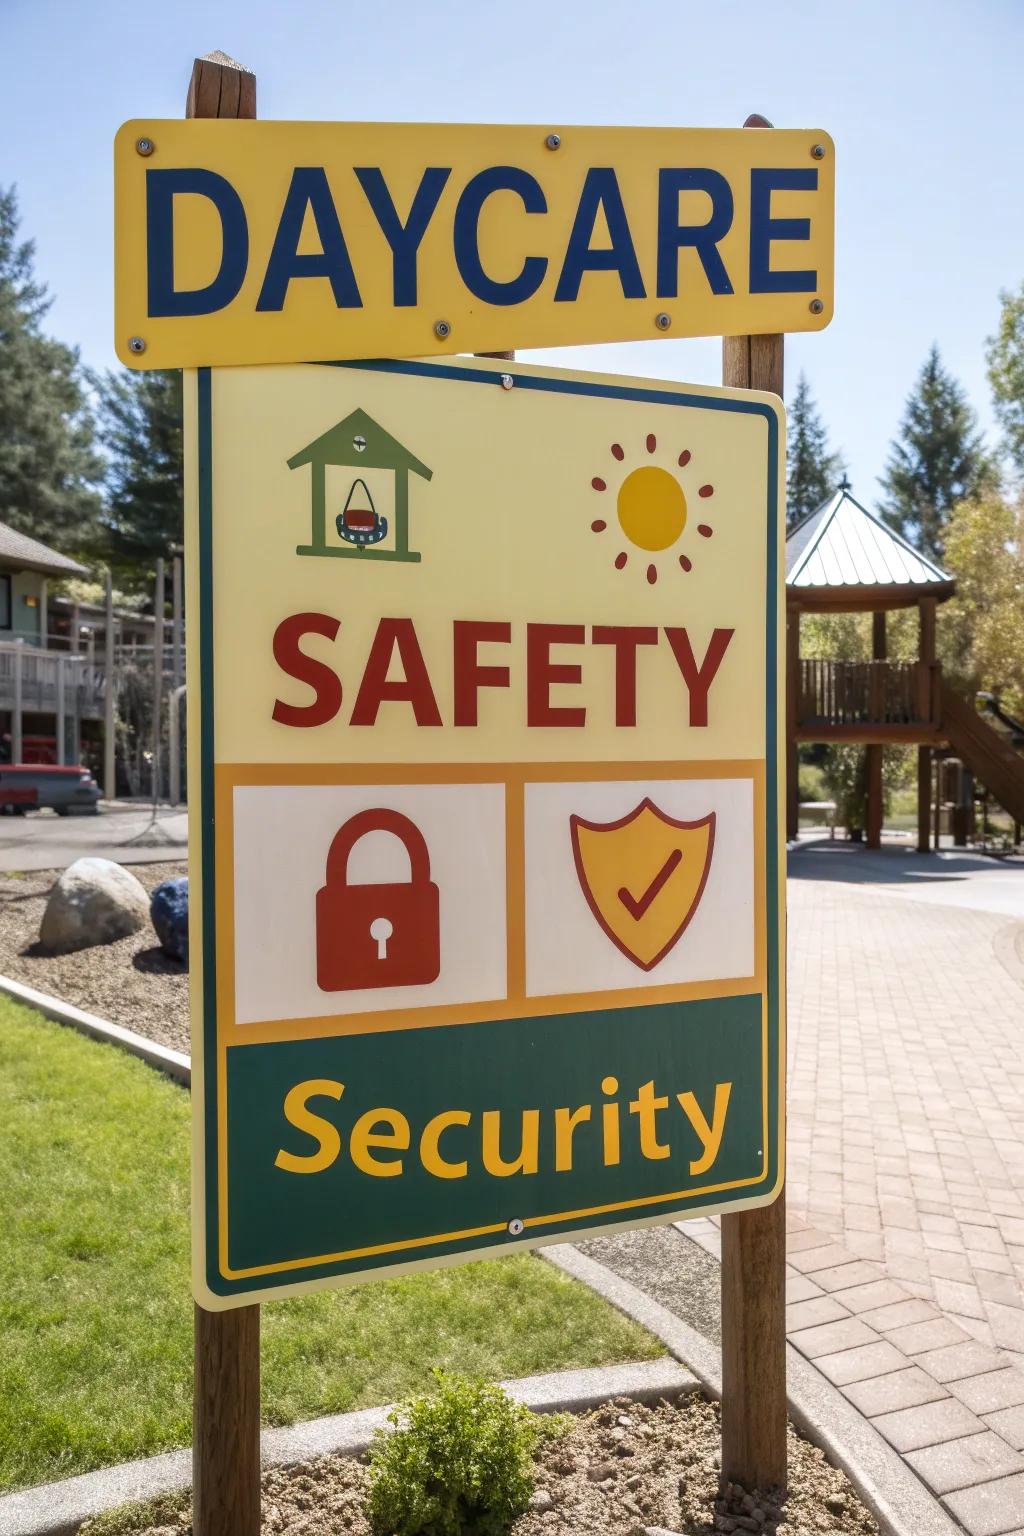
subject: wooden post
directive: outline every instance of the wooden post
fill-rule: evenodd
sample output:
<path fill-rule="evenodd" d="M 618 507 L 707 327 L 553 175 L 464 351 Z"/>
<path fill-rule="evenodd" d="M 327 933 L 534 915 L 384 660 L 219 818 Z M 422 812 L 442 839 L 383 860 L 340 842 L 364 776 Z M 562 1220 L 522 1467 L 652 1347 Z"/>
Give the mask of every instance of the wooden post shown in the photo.
<path fill-rule="evenodd" d="M 48 580 L 44 576 L 40 582 L 38 609 L 39 646 L 44 650 L 48 648 Z"/>
<path fill-rule="evenodd" d="M 152 768 L 152 795 L 154 806 L 159 803 L 161 784 L 162 754 L 163 663 L 164 641 L 165 572 L 163 557 L 157 557 L 156 563 L 154 598 L 153 665 L 153 745 Z"/>
<path fill-rule="evenodd" d="M 116 797 L 115 753 L 115 670 L 114 621 L 112 575 L 108 569 L 106 576 L 105 609 L 105 673 L 104 712 L 104 773 L 103 792 L 108 801 Z"/>
<path fill-rule="evenodd" d="M 57 763 L 60 767 L 66 764 L 66 740 L 67 736 L 66 721 L 65 668 L 66 657 L 59 654 L 55 657 L 56 673 L 56 706 L 55 710 Z"/>
<path fill-rule="evenodd" d="M 866 840 L 868 847 L 878 849 L 881 845 L 883 818 L 883 745 L 874 742 L 866 748 L 867 786 Z M 870 696 L 872 717 L 876 722 L 882 720 L 885 712 L 885 681 L 881 666 L 875 665 L 872 669 Z M 886 616 L 884 610 L 873 613 L 872 619 L 873 659 L 876 663 L 884 663 L 887 654 L 886 639 Z"/>
<path fill-rule="evenodd" d="M 785 1361 L 785 1199 L 783 1190 L 773 1204 L 765 1208 L 723 1216 L 721 1284 L 722 1340 L 722 1480 L 737 1482 L 749 1490 L 787 1485 L 787 1411 Z M 723 342 L 723 385 L 764 390 L 783 395 L 784 339 L 781 335 L 726 337 Z M 768 126 L 763 119 L 744 126 Z"/>
<path fill-rule="evenodd" d="M 172 686 L 177 689 L 183 681 L 183 650 L 182 646 L 183 626 L 182 583 L 182 558 L 180 553 L 174 553 L 172 565 Z"/>
<path fill-rule="evenodd" d="M 11 763 L 17 764 L 23 761 L 23 694 L 24 690 L 23 657 L 23 641 L 20 636 L 15 639 L 15 648 L 13 660 L 14 680 L 13 708 L 11 718 Z"/>
<path fill-rule="evenodd" d="M 196 1303 L 193 1439 L 193 1536 L 259 1536 L 261 1523 L 260 1470 L 260 1310 L 257 1304 L 221 1312 L 207 1312 Z M 256 77 L 221 52 L 195 59 L 187 97 L 186 118 L 256 118 Z"/>
<path fill-rule="evenodd" d="M 923 596 L 919 602 L 918 715 L 930 728 L 933 724 L 932 677 L 935 655 L 936 598 Z M 918 750 L 918 851 L 927 852 L 930 846 L 931 776 L 932 748 L 928 745 L 919 745 Z"/>
<path fill-rule="evenodd" d="M 800 609 L 794 606 L 787 608 L 787 675 L 786 708 L 787 817 L 786 824 L 787 840 L 795 841 L 799 832 L 799 750 L 796 738 L 800 684 Z"/>

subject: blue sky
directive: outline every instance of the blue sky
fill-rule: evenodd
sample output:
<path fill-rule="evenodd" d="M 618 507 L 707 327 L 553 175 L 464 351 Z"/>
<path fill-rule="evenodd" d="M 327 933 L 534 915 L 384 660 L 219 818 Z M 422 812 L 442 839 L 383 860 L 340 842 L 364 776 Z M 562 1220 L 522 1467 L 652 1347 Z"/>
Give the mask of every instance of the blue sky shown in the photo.
<path fill-rule="evenodd" d="M 18 183 L 25 233 L 36 239 L 38 271 L 56 296 L 49 325 L 94 367 L 117 367 L 112 348 L 112 140 L 119 123 L 134 116 L 180 117 L 193 56 L 220 47 L 257 72 L 260 116 L 284 118 L 733 126 L 757 110 L 780 126 L 826 128 L 837 145 L 837 316 L 828 330 L 787 342 L 787 385 L 805 369 L 858 492 L 870 502 L 913 378 L 933 340 L 967 389 L 984 425 L 992 430 L 983 343 L 996 324 L 999 290 L 1024 281 L 1024 142 L 1019 119 L 1020 60 L 1024 54 L 1024 4 L 1019 0 L 851 0 L 842 3 L 660 0 L 523 0 L 516 5 L 460 0 L 379 0 L 371 7 L 320 0 L 98 0 L 0 0 L 0 183 Z M 720 346 L 715 340 L 666 341 L 521 354 L 531 360 L 706 382 L 720 379 Z"/>

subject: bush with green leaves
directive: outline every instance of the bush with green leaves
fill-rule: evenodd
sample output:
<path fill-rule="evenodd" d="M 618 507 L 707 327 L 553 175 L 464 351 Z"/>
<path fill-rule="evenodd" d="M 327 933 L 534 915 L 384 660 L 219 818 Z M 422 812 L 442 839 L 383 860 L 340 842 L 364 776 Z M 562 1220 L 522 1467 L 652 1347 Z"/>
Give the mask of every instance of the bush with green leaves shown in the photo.
<path fill-rule="evenodd" d="M 436 1387 L 431 1393 L 413 1398 L 389 1415 L 390 1429 L 379 1430 L 370 1451 L 369 1517 L 376 1536 L 500 1536 L 526 1507 L 533 1487 L 533 1452 L 544 1430 L 528 1409 L 516 1403 L 498 1386 L 435 1370 Z"/>

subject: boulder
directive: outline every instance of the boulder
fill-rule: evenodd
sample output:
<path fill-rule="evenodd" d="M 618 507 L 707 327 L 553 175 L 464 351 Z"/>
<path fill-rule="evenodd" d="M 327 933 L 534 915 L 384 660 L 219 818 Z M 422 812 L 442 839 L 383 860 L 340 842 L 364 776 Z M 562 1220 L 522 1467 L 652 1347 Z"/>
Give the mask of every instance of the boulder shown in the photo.
<path fill-rule="evenodd" d="M 189 955 L 188 904 L 189 881 L 187 876 L 163 882 L 154 890 L 150 905 L 151 919 L 162 949 L 169 957 L 183 961 L 187 966 Z"/>
<path fill-rule="evenodd" d="M 114 941 L 137 932 L 145 925 L 149 910 L 147 893 L 139 880 L 126 869 L 112 861 L 97 857 L 83 857 L 65 869 L 50 893 L 40 926 L 40 945 L 53 952 L 67 952 Z"/>

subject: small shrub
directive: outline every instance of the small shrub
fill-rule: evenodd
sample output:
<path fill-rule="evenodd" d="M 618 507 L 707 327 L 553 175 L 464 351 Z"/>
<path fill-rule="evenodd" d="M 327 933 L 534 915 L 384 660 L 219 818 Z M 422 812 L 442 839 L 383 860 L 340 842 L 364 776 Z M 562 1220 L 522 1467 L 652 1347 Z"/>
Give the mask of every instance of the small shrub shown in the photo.
<path fill-rule="evenodd" d="M 529 1410 L 515 1403 L 501 1388 L 437 1370 L 434 1392 L 412 1399 L 389 1416 L 392 1429 L 378 1431 L 370 1451 L 369 1517 L 377 1536 L 499 1536 L 526 1507 L 533 1485 L 532 1454 L 543 1431 Z"/>

